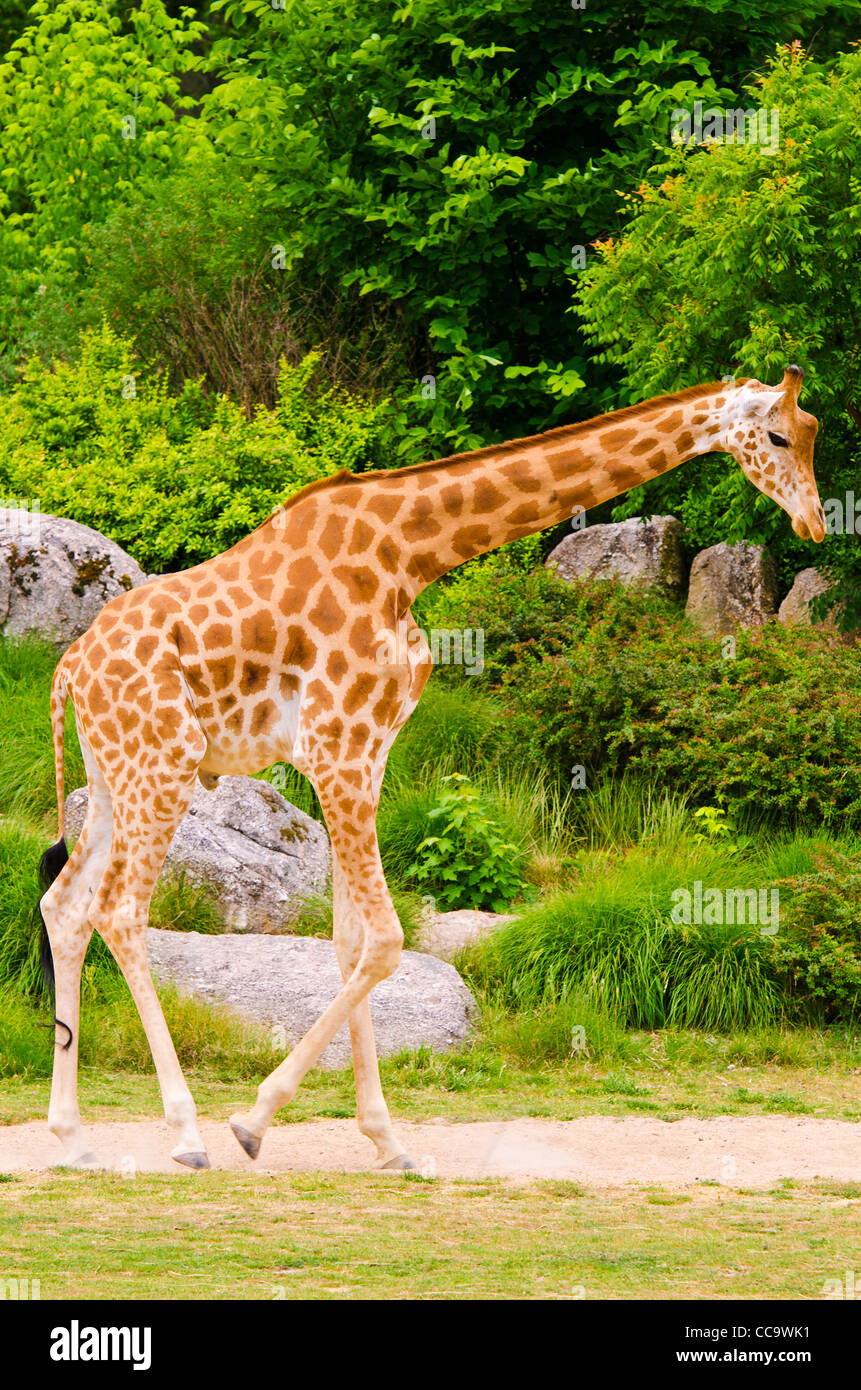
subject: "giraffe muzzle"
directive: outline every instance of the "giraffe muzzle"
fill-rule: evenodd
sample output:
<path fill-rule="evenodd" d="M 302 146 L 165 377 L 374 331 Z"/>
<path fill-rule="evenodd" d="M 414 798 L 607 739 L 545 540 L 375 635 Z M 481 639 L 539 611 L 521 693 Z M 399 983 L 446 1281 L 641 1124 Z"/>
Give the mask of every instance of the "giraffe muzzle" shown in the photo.
<path fill-rule="evenodd" d="M 792 529 L 799 538 L 819 543 L 824 539 L 826 532 L 825 517 L 821 504 L 817 501 L 814 507 L 810 509 L 805 513 L 797 513 L 791 518 Z"/>

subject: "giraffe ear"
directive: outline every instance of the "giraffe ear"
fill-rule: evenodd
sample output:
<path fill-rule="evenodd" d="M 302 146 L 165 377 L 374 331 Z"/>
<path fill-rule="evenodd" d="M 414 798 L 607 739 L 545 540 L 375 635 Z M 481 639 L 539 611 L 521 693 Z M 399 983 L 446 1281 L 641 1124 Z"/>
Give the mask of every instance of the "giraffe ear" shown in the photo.
<path fill-rule="evenodd" d="M 803 370 L 796 365 L 789 365 L 785 370 L 784 377 L 781 388 L 788 401 L 797 402 L 804 376 Z"/>

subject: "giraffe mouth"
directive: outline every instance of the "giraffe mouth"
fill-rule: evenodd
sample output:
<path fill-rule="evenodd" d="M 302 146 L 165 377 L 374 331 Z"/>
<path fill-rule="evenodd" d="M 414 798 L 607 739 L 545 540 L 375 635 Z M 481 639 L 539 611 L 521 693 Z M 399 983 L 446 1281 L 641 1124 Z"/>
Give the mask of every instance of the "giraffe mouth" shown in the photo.
<path fill-rule="evenodd" d="M 794 515 L 791 520 L 792 528 L 795 533 L 800 539 L 813 541 L 818 544 L 823 540 L 826 533 L 825 520 L 821 505 L 817 504 L 815 510 L 806 517 L 799 514 Z"/>

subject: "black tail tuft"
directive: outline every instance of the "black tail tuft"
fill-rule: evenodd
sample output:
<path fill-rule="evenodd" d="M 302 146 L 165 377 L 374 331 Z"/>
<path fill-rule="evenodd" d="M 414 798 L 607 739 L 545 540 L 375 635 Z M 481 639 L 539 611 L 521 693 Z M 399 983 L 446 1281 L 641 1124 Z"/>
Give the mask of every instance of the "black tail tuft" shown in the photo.
<path fill-rule="evenodd" d="M 43 890 L 47 890 L 56 879 L 69 860 L 69 854 L 64 838 L 46 850 L 42 857 L 39 867 L 39 879 Z"/>
<path fill-rule="evenodd" d="M 59 875 L 69 858 L 68 850 L 64 839 L 62 839 L 45 851 L 39 864 L 39 880 L 43 891 L 47 890 Z M 40 963 L 43 980 L 51 998 L 54 994 L 54 971 L 52 954 L 46 924 L 39 908 L 41 927 L 40 952 Z"/>

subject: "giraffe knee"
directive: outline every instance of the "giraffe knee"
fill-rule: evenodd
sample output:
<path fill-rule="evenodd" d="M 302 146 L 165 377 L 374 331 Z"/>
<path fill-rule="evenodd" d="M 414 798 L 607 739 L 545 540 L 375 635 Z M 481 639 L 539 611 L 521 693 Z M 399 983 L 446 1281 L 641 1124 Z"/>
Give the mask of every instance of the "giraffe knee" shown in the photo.
<path fill-rule="evenodd" d="M 374 984 L 392 975 L 400 963 L 403 945 L 404 935 L 399 922 L 395 921 L 393 925 L 380 932 L 374 934 L 366 939 L 362 957 L 362 966 L 372 978 Z"/>

